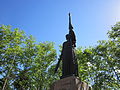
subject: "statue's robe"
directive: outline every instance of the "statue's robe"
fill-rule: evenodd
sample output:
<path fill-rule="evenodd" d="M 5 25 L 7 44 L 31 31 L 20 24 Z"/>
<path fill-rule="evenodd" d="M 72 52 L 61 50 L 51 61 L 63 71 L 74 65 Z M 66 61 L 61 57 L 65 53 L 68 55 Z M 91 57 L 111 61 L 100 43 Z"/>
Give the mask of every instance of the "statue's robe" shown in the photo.
<path fill-rule="evenodd" d="M 62 70 L 63 68 L 62 72 L 62 76 L 65 77 L 73 75 L 78 76 L 78 75 L 77 71 L 78 72 L 77 68 L 78 70 L 77 66 L 77 62 L 75 56 L 74 47 L 72 46 L 70 41 L 67 41 L 63 43 L 62 54 L 61 52 L 62 60 Z"/>

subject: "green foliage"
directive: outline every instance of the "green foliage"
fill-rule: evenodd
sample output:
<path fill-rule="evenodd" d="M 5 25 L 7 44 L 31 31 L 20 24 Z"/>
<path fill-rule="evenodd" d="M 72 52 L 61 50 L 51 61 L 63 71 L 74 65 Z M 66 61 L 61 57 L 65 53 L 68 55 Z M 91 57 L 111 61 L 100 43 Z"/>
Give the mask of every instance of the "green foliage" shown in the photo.
<path fill-rule="evenodd" d="M 26 89 L 35 90 L 41 90 L 46 89 L 46 90 L 50 87 L 48 85 L 52 83 L 49 81 L 53 81 L 53 74 L 49 75 L 48 71 L 47 73 L 47 69 L 56 59 L 56 51 L 54 48 L 54 43 L 50 42 L 47 42 L 36 44 L 35 41 L 32 36 L 26 36 L 25 33 L 17 28 L 13 30 L 11 30 L 11 26 L 7 26 L 3 25 L 0 28 L 0 89 L 5 90 L 15 89 L 20 90 L 28 90 Z"/>
<path fill-rule="evenodd" d="M 54 74 L 55 65 L 56 61 L 56 51 L 54 48 L 54 43 L 50 42 L 45 42 L 41 43 L 41 42 L 37 44 L 33 37 L 25 35 L 25 33 L 17 28 L 13 30 L 11 30 L 11 26 L 7 26 L 4 25 L 0 26 L 0 89 L 3 90 L 14 90 L 12 89 L 19 90 L 48 90 L 52 83 L 56 80 L 58 80 L 61 75 L 61 67 L 59 70 L 57 74 Z M 108 40 L 104 40 L 98 41 L 98 45 L 93 47 L 84 48 L 80 47 L 76 49 L 76 55 L 78 60 L 79 74 L 80 78 L 84 81 L 88 83 L 92 86 L 93 90 L 118 90 L 120 87 L 120 35 L 120 24 L 119 22 L 111 28 L 113 29 L 109 31 L 108 32 Z"/>
<path fill-rule="evenodd" d="M 87 82 L 92 85 L 93 90 L 118 90 L 120 87 L 120 55 L 120 23 L 117 23 L 116 25 L 112 27 L 112 30 L 108 32 L 108 34 L 109 40 L 105 41 L 105 40 L 98 41 L 98 45 L 97 46 L 84 49 L 78 48 L 76 51 L 77 56 L 79 65 L 79 71 L 81 79 Z"/>

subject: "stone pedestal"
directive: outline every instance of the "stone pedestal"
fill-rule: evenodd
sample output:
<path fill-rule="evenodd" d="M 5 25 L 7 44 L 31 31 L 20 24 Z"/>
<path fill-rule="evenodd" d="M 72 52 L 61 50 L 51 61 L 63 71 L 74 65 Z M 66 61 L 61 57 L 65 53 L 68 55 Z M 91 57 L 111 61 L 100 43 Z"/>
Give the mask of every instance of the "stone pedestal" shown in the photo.
<path fill-rule="evenodd" d="M 91 88 L 87 85 L 89 84 L 87 84 L 84 82 L 83 82 L 78 78 L 74 76 L 69 76 L 71 77 L 67 77 L 57 81 L 52 84 L 54 85 L 52 85 L 50 90 L 91 90 Z"/>

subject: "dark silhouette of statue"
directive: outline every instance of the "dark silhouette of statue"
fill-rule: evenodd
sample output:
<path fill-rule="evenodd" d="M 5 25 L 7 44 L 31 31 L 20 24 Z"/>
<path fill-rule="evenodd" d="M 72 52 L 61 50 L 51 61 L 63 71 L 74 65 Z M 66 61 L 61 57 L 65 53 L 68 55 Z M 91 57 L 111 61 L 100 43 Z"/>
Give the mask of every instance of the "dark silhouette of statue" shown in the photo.
<path fill-rule="evenodd" d="M 59 66 L 60 61 L 62 60 L 62 74 L 61 78 L 64 78 L 70 76 L 78 76 L 78 67 L 77 60 L 75 54 L 75 50 L 74 52 L 76 45 L 76 37 L 74 32 L 73 29 L 71 22 L 70 12 L 69 14 L 69 34 L 66 35 L 66 40 L 63 44 L 62 51 L 60 57 L 60 58 L 57 65 L 55 69 L 55 73 L 56 72 Z"/>

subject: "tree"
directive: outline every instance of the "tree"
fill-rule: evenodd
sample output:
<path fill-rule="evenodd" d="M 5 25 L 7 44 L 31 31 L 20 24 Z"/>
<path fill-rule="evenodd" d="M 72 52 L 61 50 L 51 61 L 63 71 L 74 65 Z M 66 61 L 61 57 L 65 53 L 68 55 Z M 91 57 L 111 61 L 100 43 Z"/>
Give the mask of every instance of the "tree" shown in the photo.
<path fill-rule="evenodd" d="M 46 86 L 50 84 L 49 79 L 51 80 L 48 75 L 47 69 L 54 60 L 56 60 L 56 51 L 54 48 L 54 44 L 51 42 L 47 42 L 36 44 L 36 43 L 32 36 L 26 36 L 25 33 L 17 28 L 13 30 L 11 30 L 11 26 L 7 26 L 3 25 L 0 28 L 0 79 L 0 88 L 3 90 L 7 89 L 8 90 L 14 89 L 21 90 L 21 89 L 24 90 L 28 89 L 33 90 L 41 90 L 45 88 L 47 89 L 50 86 Z M 46 83 L 48 84 L 45 84 Z"/>
<path fill-rule="evenodd" d="M 83 50 L 80 48 L 77 49 L 76 54 L 77 52 L 77 57 L 79 61 L 79 72 L 82 79 L 83 80 L 89 82 L 94 90 L 99 90 L 104 89 L 102 90 L 111 89 L 118 90 L 120 87 L 120 55 L 120 23 L 117 23 L 117 24 L 113 26 L 111 31 L 108 32 L 108 40 L 105 41 L 105 40 L 98 41 L 98 45 L 94 47 L 87 48 Z"/>

